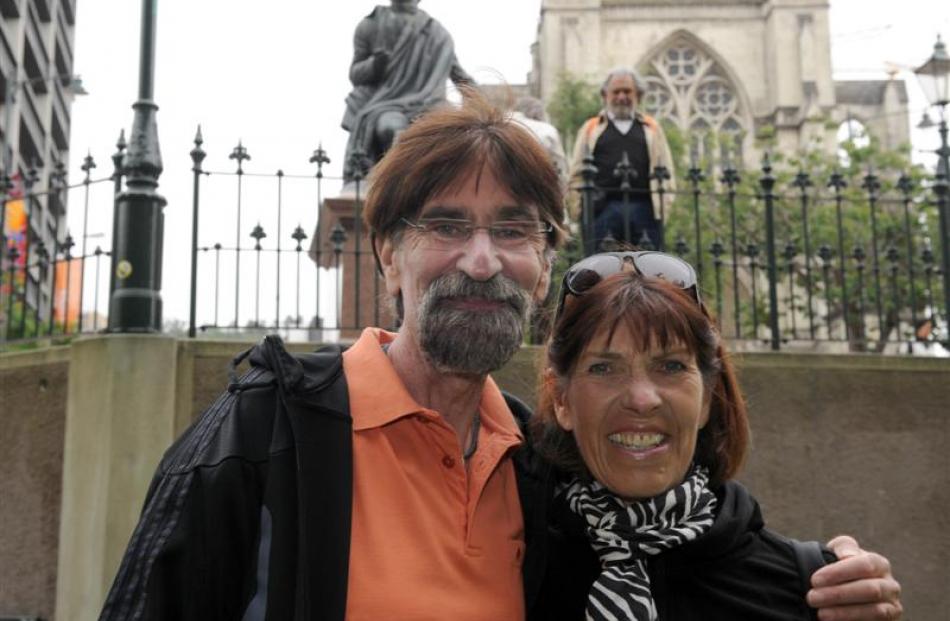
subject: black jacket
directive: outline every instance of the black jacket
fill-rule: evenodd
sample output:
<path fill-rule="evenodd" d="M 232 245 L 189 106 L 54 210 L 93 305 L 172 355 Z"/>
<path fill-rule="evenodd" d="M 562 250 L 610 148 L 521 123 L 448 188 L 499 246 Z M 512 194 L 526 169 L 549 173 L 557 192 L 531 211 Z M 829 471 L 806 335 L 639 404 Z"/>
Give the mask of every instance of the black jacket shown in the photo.
<path fill-rule="evenodd" d="M 799 570 L 791 541 L 765 528 L 758 504 L 742 485 L 731 480 L 717 490 L 717 515 L 711 529 L 699 539 L 648 560 L 651 589 L 661 621 L 718 621 L 755 620 L 788 621 L 814 619 L 814 613 L 805 602 L 806 585 Z M 583 620 L 589 588 L 599 573 L 599 562 L 584 534 L 582 520 L 572 513 L 563 501 L 555 500 L 551 504 L 547 571 L 528 620 Z M 831 553 L 826 551 L 826 560 L 833 560 Z"/>
<path fill-rule="evenodd" d="M 185 621 L 246 620 L 344 620 L 346 605 L 352 497 L 352 422 L 349 412 L 347 388 L 339 351 L 291 357 L 277 338 L 267 337 L 260 344 L 234 361 L 250 356 L 251 370 L 241 379 L 232 381 L 227 390 L 167 451 L 151 483 L 141 517 L 132 537 L 99 619 L 106 620 L 140 619 Z M 517 483 L 524 514 L 526 549 L 523 568 L 526 598 L 537 591 L 544 562 L 546 490 L 525 453 L 515 455 Z M 517 399 L 506 395 L 507 403 L 523 425 L 531 411 Z"/>

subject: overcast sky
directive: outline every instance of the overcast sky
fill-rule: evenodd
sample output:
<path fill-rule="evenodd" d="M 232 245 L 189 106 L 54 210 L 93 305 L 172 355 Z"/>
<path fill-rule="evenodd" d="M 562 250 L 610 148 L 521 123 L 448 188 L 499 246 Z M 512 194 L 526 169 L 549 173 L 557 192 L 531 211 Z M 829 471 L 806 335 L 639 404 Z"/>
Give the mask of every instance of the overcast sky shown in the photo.
<path fill-rule="evenodd" d="M 378 2 L 371 0 L 322 1 L 284 0 L 167 0 L 158 2 L 155 99 L 160 108 L 157 116 L 164 168 L 159 191 L 167 199 L 163 293 L 166 318 L 187 318 L 192 175 L 189 154 L 197 125 L 202 124 L 207 170 L 233 171 L 228 156 L 240 138 L 252 157 L 245 171 L 312 175 L 316 170 L 307 160 L 321 141 L 332 160 L 326 173 L 339 176 L 346 134 L 339 126 L 346 94 L 354 27 Z M 140 2 L 129 0 L 82 0 L 77 6 L 74 71 L 82 76 L 89 95 L 75 99 L 72 110 L 70 181 L 81 180 L 81 159 L 89 150 L 98 163 L 97 176 L 108 176 L 118 130 L 130 127 L 137 93 Z M 929 55 L 938 32 L 950 39 L 950 3 L 945 0 L 904 0 L 898 5 L 860 0 L 831 1 L 832 55 L 836 78 L 884 79 L 887 62 L 902 70 L 899 76 L 907 81 L 914 124 L 925 106 L 918 84 L 906 68 L 917 66 Z M 536 35 L 541 0 L 425 0 L 419 5 L 445 25 L 455 40 L 457 57 L 477 81 L 523 83 L 530 66 L 529 48 Z M 234 244 L 234 177 L 210 177 L 203 183 L 202 244 Z M 313 181 L 287 179 L 284 191 L 283 238 L 299 221 L 310 234 L 314 221 Z M 111 205 L 104 185 L 92 198 L 89 214 L 89 247 L 110 245 Z M 270 179 L 248 180 L 244 205 L 276 204 L 276 184 Z M 242 323 L 253 310 L 253 300 L 244 297 L 254 287 L 253 261 L 246 252 L 242 272 Z M 211 321 L 211 262 L 202 259 L 203 321 Z M 922 150 L 936 147 L 936 130 L 913 133 L 918 162 L 933 158 Z M 78 239 L 82 230 L 81 196 L 70 197 L 70 229 Z M 233 317 L 233 294 L 222 289 L 220 321 Z M 302 277 L 305 283 L 313 278 L 312 264 L 305 262 Z M 324 196 L 338 191 L 340 181 L 328 180 Z M 271 232 L 277 227 L 272 218 L 261 225 Z M 255 222 L 245 220 L 243 237 Z M 217 220 L 230 222 L 217 231 Z"/>

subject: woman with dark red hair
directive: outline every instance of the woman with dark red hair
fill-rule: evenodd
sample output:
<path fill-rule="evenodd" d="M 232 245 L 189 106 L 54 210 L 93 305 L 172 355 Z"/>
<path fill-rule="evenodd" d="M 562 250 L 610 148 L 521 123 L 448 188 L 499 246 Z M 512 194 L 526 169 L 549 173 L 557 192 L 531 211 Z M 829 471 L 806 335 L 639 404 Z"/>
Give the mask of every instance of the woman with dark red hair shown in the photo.
<path fill-rule="evenodd" d="M 538 411 L 532 429 L 536 450 L 554 466 L 556 496 L 551 510 L 547 570 L 534 616 L 539 619 L 727 620 L 815 618 L 805 602 L 809 576 L 796 559 L 797 544 L 765 528 L 757 502 L 734 478 L 746 456 L 749 440 L 748 420 L 732 364 L 724 351 L 718 330 L 701 303 L 695 274 L 688 262 L 660 252 L 620 252 L 592 255 L 573 266 L 565 275 L 553 331 L 548 345 Z M 815 547 L 818 566 L 835 558 L 831 552 Z"/>

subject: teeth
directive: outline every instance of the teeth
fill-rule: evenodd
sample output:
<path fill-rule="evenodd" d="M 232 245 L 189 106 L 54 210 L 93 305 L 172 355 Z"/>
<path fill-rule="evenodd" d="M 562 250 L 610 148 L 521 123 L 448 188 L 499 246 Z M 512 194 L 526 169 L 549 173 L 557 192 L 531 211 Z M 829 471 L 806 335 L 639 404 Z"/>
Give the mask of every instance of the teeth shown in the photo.
<path fill-rule="evenodd" d="M 610 441 L 628 448 L 642 450 L 652 448 L 659 445 L 663 440 L 665 435 L 657 433 L 643 433 L 623 432 L 611 434 L 608 438 Z"/>

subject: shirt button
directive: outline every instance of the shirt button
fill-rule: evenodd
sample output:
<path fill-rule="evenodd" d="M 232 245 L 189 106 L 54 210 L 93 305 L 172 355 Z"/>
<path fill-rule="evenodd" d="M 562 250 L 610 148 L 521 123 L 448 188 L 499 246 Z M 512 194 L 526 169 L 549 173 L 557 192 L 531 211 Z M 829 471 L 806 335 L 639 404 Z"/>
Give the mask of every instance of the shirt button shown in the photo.
<path fill-rule="evenodd" d="M 455 466 L 455 460 L 447 455 L 443 457 L 442 462 L 443 466 L 450 469 Z"/>

